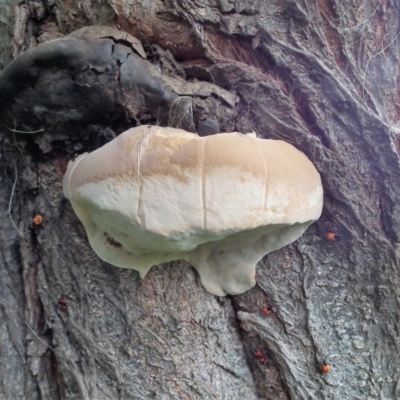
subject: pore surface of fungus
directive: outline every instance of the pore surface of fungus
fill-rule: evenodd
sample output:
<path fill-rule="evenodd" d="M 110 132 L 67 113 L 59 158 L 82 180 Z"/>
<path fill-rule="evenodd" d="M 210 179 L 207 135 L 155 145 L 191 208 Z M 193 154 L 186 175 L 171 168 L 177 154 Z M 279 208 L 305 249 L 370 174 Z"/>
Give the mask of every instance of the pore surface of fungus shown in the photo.
<path fill-rule="evenodd" d="M 94 152 L 83 154 L 69 164 L 63 183 L 64 194 L 70 201 L 75 212 L 85 227 L 91 246 L 100 258 L 116 266 L 135 269 L 143 278 L 153 265 L 182 258 L 195 267 L 206 290 L 219 296 L 242 293 L 255 285 L 255 266 L 263 256 L 296 240 L 310 224 L 319 218 L 322 209 L 323 193 L 320 177 L 314 166 L 304 154 L 284 141 L 262 139 L 241 133 L 219 134 L 203 137 L 182 130 L 152 126 L 141 126 L 127 131 Z"/>

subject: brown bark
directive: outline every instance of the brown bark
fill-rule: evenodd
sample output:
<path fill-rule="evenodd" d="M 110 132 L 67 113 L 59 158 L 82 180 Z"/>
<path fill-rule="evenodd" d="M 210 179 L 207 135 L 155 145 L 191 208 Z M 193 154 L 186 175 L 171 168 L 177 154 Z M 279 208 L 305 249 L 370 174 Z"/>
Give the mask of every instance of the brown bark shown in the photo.
<path fill-rule="evenodd" d="M 193 269 L 182 261 L 154 267 L 143 281 L 136 272 L 113 267 L 100 261 L 90 248 L 83 229 L 62 194 L 61 179 L 71 153 L 90 150 L 128 126 L 148 121 L 168 125 L 168 108 L 157 121 L 157 112 L 150 106 L 144 115 L 136 115 L 125 98 L 126 113 L 117 114 L 114 120 L 56 124 L 50 119 L 28 122 L 25 114 L 9 114 L 1 121 L 0 276 L 0 399 L 325 399 L 399 399 L 399 280 L 400 173 L 399 156 L 399 1 L 208 0 L 203 2 L 106 0 L 9 2 L 0 11 L 0 67 L 31 47 L 89 25 L 109 25 L 140 39 L 151 71 L 175 94 L 192 103 L 193 114 L 188 121 L 197 129 L 202 119 L 216 119 L 224 132 L 255 130 L 260 136 L 286 140 L 307 154 L 322 175 L 325 194 L 323 216 L 296 243 L 267 256 L 258 266 L 257 287 L 240 296 L 218 298 L 204 291 Z M 31 220 L 38 213 L 44 222 L 36 227 Z M 320 372 L 323 362 L 332 365 L 329 374 Z M 325 239 L 328 231 L 336 234 L 335 241 Z M 32 135 L 15 131 L 43 130 Z M 10 105 L 18 97 L 10 92 Z M 38 101 L 45 101 L 45 90 Z"/>

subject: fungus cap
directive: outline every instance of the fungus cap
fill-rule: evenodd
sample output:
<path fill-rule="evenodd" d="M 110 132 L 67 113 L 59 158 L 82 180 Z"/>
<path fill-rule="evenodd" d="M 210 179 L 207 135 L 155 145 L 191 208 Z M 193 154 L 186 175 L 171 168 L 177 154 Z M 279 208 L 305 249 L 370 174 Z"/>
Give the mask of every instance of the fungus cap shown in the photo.
<path fill-rule="evenodd" d="M 195 267 L 206 290 L 220 296 L 243 293 L 255 285 L 255 266 L 264 255 L 296 240 L 312 222 L 318 219 L 322 211 L 323 191 L 319 174 L 305 155 L 288 143 L 277 140 L 268 140 L 238 133 L 220 134 L 204 137 L 178 129 L 149 126 L 141 126 L 126 131 L 107 144 L 91 153 L 85 153 L 69 163 L 63 182 L 64 195 L 69 199 L 76 214 L 85 227 L 91 246 L 101 259 L 119 267 L 136 269 L 143 278 L 153 265 L 182 258 Z"/>

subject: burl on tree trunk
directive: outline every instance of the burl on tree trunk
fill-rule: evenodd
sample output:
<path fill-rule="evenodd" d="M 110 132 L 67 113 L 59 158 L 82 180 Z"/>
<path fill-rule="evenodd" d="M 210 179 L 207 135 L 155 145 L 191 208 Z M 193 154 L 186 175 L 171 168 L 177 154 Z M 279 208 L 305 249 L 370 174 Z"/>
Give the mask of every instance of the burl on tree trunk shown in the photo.
<path fill-rule="evenodd" d="M 27 1 L 23 3 L 7 0 L 0 10 L 0 145 L 1 175 L 0 276 L 0 399 L 353 399 L 399 399 L 399 231 L 400 222 L 399 107 L 399 1 L 227 1 L 186 2 L 179 0 L 155 1 Z M 71 157 L 97 149 L 127 129 L 139 125 L 171 126 L 206 135 L 218 132 L 254 132 L 261 138 L 284 140 L 306 154 L 321 175 L 324 192 L 324 207 L 321 218 L 296 242 L 265 257 L 257 266 L 256 287 L 241 295 L 219 298 L 204 290 L 196 273 L 186 262 L 176 261 L 153 267 L 142 281 L 136 271 L 118 268 L 101 261 L 91 249 L 84 230 L 62 192 L 62 180 Z M 13 69 L 6 67 L 15 58 Z"/>

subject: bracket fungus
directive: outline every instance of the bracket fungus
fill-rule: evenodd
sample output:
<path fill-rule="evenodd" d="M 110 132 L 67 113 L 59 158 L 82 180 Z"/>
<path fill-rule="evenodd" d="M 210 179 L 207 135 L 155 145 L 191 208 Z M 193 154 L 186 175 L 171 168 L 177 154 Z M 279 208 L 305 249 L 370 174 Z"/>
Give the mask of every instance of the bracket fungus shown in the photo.
<path fill-rule="evenodd" d="M 144 277 L 153 265 L 179 259 L 187 260 L 198 272 L 202 283 L 206 290 L 218 296 L 243 293 L 255 285 L 255 266 L 264 255 L 293 242 L 321 215 L 323 201 L 323 191 L 320 176 L 313 165 L 304 154 L 288 143 L 278 140 L 269 140 L 239 133 L 220 134 L 204 137 L 183 130 L 153 126 L 141 126 L 126 131 L 107 144 L 89 154 L 85 153 L 70 162 L 63 183 L 64 195 L 69 199 L 76 214 L 85 227 L 91 246 L 101 259 L 116 266 L 135 269 Z"/>
<path fill-rule="evenodd" d="M 0 126 L 8 121 L 9 126 L 17 119 L 22 130 L 32 130 L 36 127 L 55 127 L 67 124 L 74 126 L 71 132 L 81 131 L 75 127 L 91 124 L 109 125 L 110 121 L 132 121 L 167 120 L 171 104 L 179 96 L 167 87 L 163 80 L 153 75 L 150 69 L 151 64 L 145 59 L 146 55 L 139 40 L 126 33 L 114 28 L 103 26 L 93 26 L 80 29 L 64 37 L 43 43 L 21 54 L 0 72 Z"/>

